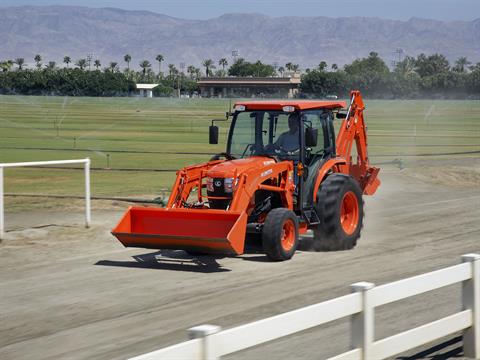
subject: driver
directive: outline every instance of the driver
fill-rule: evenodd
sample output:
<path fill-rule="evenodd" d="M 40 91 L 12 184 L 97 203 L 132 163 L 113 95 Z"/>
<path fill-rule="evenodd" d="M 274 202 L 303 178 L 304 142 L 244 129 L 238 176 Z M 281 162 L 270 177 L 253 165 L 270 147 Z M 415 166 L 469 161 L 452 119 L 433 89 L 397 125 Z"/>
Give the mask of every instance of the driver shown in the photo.
<path fill-rule="evenodd" d="M 299 121 L 300 121 L 298 113 L 293 113 L 289 115 L 288 122 L 289 130 L 281 134 L 277 140 L 274 145 L 278 148 L 282 149 L 288 152 L 293 152 L 299 149 Z"/>

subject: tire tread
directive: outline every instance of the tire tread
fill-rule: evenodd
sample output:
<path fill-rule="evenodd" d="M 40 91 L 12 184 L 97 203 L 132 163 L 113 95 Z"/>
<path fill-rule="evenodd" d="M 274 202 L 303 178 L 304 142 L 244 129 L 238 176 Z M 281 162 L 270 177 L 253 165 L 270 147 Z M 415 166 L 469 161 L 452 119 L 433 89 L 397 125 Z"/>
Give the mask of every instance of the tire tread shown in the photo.
<path fill-rule="evenodd" d="M 363 199 L 361 190 L 355 179 L 345 174 L 336 173 L 331 175 L 324 180 L 318 192 L 316 205 L 321 224 L 314 228 L 314 249 L 318 251 L 328 251 L 347 250 L 355 247 L 360 236 L 363 225 L 364 212 L 363 209 Z M 343 195 L 347 191 L 353 191 L 359 200 L 359 220 L 358 227 L 352 235 L 346 235 L 339 224 L 340 210 L 339 204 Z"/>

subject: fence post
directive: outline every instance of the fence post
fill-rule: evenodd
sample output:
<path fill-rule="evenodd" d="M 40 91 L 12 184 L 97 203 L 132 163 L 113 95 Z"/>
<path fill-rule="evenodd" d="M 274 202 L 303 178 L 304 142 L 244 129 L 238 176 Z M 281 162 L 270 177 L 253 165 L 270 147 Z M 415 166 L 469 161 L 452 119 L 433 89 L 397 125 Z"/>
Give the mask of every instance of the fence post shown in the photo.
<path fill-rule="evenodd" d="M 463 282 L 462 285 L 462 304 L 464 310 L 471 310 L 472 314 L 472 326 L 464 331 L 463 338 L 463 344 L 464 356 L 477 359 L 480 359 L 480 260 L 480 255 L 476 254 L 467 254 L 462 256 L 462 262 L 469 262 L 472 270 L 472 278 Z"/>
<path fill-rule="evenodd" d="M 4 217 L 4 196 L 3 175 L 3 171 L 4 167 L 0 166 L 0 240 L 4 239 L 4 233 L 5 229 L 4 228 L 5 224 Z"/>
<path fill-rule="evenodd" d="M 86 210 L 85 208 L 86 223 L 85 225 L 87 229 L 88 228 L 90 227 L 91 219 L 91 205 L 90 184 L 90 159 L 88 158 L 87 157 L 84 165 L 85 171 L 85 204 Z"/>
<path fill-rule="evenodd" d="M 360 282 L 350 285 L 350 287 L 352 292 L 360 292 L 362 299 L 362 310 L 360 313 L 352 315 L 351 320 L 351 349 L 360 348 L 362 351 L 362 360 L 371 360 L 373 359 L 371 351 L 374 340 L 374 309 L 371 303 L 369 291 L 374 287 L 374 283 L 364 282 Z"/>
<path fill-rule="evenodd" d="M 217 352 L 214 345 L 212 344 L 210 335 L 212 335 L 221 331 L 221 327 L 214 325 L 209 325 L 207 324 L 198 326 L 188 329 L 188 334 L 190 339 L 201 339 L 201 360 L 217 360 L 220 358 L 217 354 Z"/>

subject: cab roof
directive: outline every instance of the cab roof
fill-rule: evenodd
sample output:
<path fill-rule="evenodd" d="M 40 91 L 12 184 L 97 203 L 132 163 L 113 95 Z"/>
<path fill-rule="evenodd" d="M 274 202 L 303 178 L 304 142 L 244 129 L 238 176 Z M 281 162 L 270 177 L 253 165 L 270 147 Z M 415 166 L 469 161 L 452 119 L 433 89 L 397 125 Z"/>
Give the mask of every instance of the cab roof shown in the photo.
<path fill-rule="evenodd" d="M 282 111 L 284 106 L 293 106 L 297 110 L 326 109 L 335 109 L 346 108 L 346 101 L 329 101 L 307 100 L 271 100 L 269 101 L 244 101 L 236 102 L 235 105 L 244 105 L 247 111 L 250 110 L 273 110 Z"/>

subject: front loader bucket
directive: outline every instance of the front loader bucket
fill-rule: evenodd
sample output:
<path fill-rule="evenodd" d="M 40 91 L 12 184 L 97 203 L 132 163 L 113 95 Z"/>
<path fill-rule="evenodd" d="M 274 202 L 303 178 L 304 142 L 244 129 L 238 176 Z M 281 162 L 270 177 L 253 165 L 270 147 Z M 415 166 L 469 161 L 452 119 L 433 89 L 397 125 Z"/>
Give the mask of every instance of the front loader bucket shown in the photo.
<path fill-rule="evenodd" d="M 247 219 L 246 212 L 233 212 L 221 210 L 199 209 L 169 209 L 138 207 L 130 207 L 116 227 L 112 230 L 112 234 L 126 247 L 137 247 L 159 249 L 178 249 L 211 253 L 239 254 L 243 253 Z"/>

